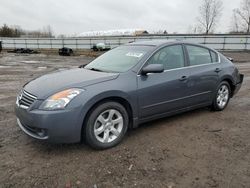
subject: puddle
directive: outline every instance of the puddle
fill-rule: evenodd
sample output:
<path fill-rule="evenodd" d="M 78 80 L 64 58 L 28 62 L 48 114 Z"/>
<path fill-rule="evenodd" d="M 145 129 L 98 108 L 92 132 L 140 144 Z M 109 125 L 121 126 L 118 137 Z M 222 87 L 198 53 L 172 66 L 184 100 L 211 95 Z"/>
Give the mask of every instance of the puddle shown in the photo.
<path fill-rule="evenodd" d="M 69 69 L 66 68 L 60 68 L 55 71 L 64 71 Z"/>
<path fill-rule="evenodd" d="M 47 69 L 47 67 L 45 66 L 43 67 L 36 67 L 39 69 Z"/>
<path fill-rule="evenodd" d="M 37 64 L 42 62 L 40 61 L 21 61 L 20 63 L 33 64 Z"/>
<path fill-rule="evenodd" d="M 0 65 L 0 69 L 3 68 L 12 68 L 12 66 L 4 66 Z"/>

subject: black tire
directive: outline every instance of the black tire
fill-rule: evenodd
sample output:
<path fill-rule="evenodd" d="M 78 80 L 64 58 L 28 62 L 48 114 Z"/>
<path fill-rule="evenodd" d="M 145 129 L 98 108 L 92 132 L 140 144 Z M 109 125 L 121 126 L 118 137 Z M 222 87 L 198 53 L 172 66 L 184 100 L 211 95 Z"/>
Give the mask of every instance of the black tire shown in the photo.
<path fill-rule="evenodd" d="M 119 103 L 110 101 L 111 102 L 106 102 L 99 105 L 92 110 L 91 111 L 84 125 L 84 129 L 83 135 L 85 140 L 88 145 L 95 149 L 105 149 L 113 147 L 120 143 L 127 131 L 129 123 L 129 119 L 128 114 L 125 108 Z M 118 111 L 122 117 L 123 119 L 123 125 L 121 130 L 119 134 L 116 139 L 110 142 L 106 143 L 99 141 L 95 135 L 94 131 L 96 122 L 98 117 L 103 113 L 107 111 L 112 109 Z M 111 135 L 114 136 L 116 135 Z"/>
<path fill-rule="evenodd" d="M 216 93 L 214 97 L 213 102 L 211 108 L 214 111 L 220 111 L 224 110 L 227 106 L 229 102 L 231 94 L 231 88 L 228 82 L 226 81 L 222 81 L 217 88 Z M 221 86 L 226 86 L 228 89 L 228 99 L 225 104 L 226 105 L 221 106 L 218 104 L 217 99 L 217 98 L 219 94 L 218 94 L 220 90 L 223 87 Z"/>

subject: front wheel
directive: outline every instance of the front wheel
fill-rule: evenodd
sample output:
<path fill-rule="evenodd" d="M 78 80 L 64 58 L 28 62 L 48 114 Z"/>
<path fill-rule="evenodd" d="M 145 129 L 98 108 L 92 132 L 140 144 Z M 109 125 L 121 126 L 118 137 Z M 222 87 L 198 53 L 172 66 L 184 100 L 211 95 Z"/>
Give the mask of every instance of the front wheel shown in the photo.
<path fill-rule="evenodd" d="M 215 97 L 213 101 L 212 108 L 215 111 L 221 111 L 225 109 L 230 99 L 231 89 L 229 84 L 227 83 L 229 82 L 224 81 L 222 82 L 221 82 L 217 90 Z"/>
<path fill-rule="evenodd" d="M 121 142 L 121 141 L 125 134 L 127 130 L 129 121 L 128 114 L 125 108 L 120 104 L 116 102 L 108 102 L 101 104 L 92 110 L 86 122 L 84 129 L 84 136 L 87 143 L 92 147 L 96 149 L 106 149 L 114 146 Z"/>

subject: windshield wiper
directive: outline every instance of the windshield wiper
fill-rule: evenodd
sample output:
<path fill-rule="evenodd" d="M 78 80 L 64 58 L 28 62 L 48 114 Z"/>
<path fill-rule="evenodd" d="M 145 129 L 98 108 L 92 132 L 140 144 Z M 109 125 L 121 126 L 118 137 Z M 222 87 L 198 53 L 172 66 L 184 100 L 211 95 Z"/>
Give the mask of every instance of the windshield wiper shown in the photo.
<path fill-rule="evenodd" d="M 87 65 L 85 64 L 81 65 L 77 68 L 83 68 Z"/>
<path fill-rule="evenodd" d="M 96 68 L 86 68 L 89 70 L 101 72 L 105 72 L 103 70 Z"/>

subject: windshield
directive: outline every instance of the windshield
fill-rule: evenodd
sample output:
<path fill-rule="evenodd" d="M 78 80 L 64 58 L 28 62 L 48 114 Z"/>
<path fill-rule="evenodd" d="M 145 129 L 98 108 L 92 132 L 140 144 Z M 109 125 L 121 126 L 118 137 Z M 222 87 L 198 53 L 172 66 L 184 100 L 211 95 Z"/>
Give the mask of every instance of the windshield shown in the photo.
<path fill-rule="evenodd" d="M 97 58 L 86 66 L 84 67 L 87 69 L 98 71 L 109 72 L 125 72 L 127 71 L 137 64 L 143 57 L 152 47 L 138 46 L 121 46 L 123 47 L 118 47 L 114 49 L 109 51 Z"/>

